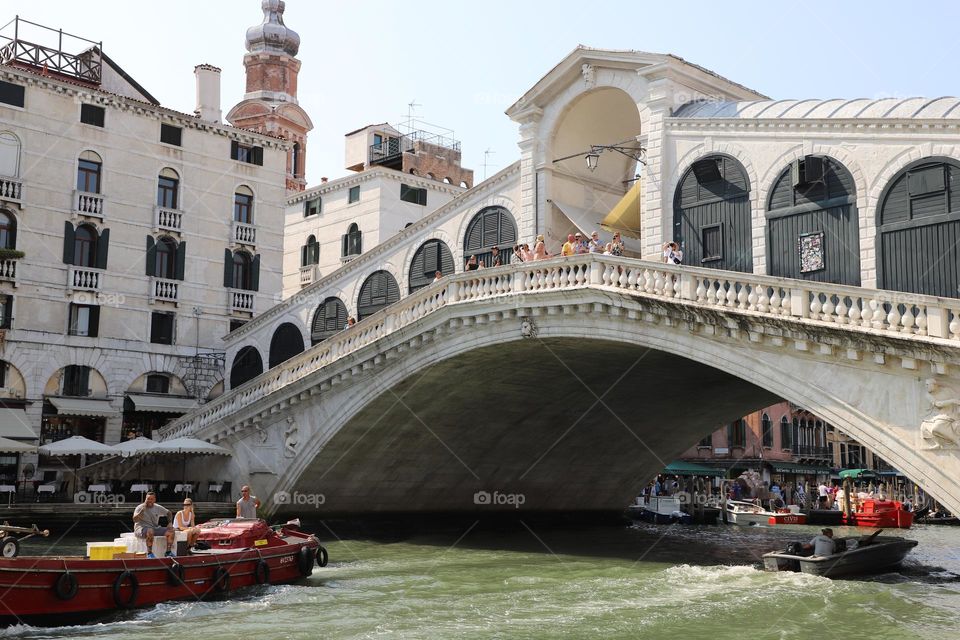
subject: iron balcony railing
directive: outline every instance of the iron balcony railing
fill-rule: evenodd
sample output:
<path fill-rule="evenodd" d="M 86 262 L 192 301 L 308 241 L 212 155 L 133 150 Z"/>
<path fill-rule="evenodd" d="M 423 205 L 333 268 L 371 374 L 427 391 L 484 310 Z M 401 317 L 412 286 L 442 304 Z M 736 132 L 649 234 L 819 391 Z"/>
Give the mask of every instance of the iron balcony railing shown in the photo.
<path fill-rule="evenodd" d="M 84 81 L 99 85 L 102 77 L 102 42 L 95 42 L 65 32 L 61 29 L 55 30 L 17 17 L 0 30 L 0 64 L 18 64 L 33 67 L 48 73 L 55 73 L 69 76 Z M 25 40 L 22 35 L 25 27 L 37 27 L 32 31 L 41 38 L 46 34 L 57 34 L 57 42 L 55 47 Z M 77 41 L 84 50 L 76 53 L 71 53 L 64 50 L 64 37 L 71 41 Z M 12 35 L 3 34 L 4 29 L 8 32 L 12 24 Z"/>

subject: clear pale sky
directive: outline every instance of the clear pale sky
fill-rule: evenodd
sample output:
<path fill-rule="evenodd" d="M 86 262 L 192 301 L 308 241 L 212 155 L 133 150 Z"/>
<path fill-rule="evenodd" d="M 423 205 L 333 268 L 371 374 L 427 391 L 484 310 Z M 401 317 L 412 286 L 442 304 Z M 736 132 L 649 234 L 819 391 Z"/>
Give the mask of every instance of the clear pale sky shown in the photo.
<path fill-rule="evenodd" d="M 788 3 L 675 1 L 667 2 L 489 1 L 481 3 L 366 0 L 350 2 L 287 0 L 285 23 L 301 35 L 299 100 L 316 125 L 309 138 L 307 176 L 310 184 L 343 175 L 343 134 L 367 124 L 405 120 L 409 101 L 420 103 L 414 113 L 421 119 L 453 130 L 462 143 L 464 165 L 474 170 L 478 182 L 484 175 L 484 151 L 490 148 L 488 176 L 517 159 L 517 127 L 502 112 L 577 45 L 675 54 L 775 98 L 806 98 L 958 95 L 960 2 L 820 2 Z M 167 0 L 163 2 L 84 0 L 3 0 L 0 25 L 15 15 L 103 43 L 104 51 L 167 107 L 191 113 L 195 106 L 194 65 L 207 62 L 222 68 L 222 112 L 240 100 L 244 91 L 243 62 L 245 29 L 263 21 L 259 0 Z"/>

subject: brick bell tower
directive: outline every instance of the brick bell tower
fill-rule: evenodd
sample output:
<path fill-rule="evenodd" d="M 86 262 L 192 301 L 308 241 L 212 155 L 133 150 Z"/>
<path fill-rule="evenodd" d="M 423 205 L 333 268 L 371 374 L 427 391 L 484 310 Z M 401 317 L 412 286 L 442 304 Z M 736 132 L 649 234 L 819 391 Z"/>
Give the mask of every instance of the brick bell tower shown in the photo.
<path fill-rule="evenodd" d="M 263 0 L 261 4 L 264 16 L 262 24 L 247 29 L 244 62 L 246 73 L 246 92 L 243 100 L 230 110 L 225 119 L 234 126 L 280 137 L 293 143 L 287 159 L 286 186 L 288 192 L 303 191 L 306 187 L 305 171 L 307 133 L 314 128 L 310 118 L 297 102 L 297 76 L 302 63 L 295 57 L 299 50 L 300 38 L 297 33 L 285 26 L 283 19 L 285 4 L 282 0 Z"/>

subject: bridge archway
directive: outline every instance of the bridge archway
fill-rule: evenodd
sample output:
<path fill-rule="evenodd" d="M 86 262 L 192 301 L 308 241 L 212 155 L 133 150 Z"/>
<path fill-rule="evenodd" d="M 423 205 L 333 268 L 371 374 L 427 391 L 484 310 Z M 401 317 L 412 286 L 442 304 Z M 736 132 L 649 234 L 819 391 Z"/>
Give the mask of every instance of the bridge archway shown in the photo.
<path fill-rule="evenodd" d="M 751 185 L 745 169 L 739 161 L 729 155 L 713 154 L 697 160 L 681 178 L 674 197 L 674 240 L 680 244 L 684 253 L 683 263 L 697 266 L 743 272 L 753 272 L 750 196 Z"/>
<path fill-rule="evenodd" d="M 230 378 L 230 388 L 234 389 L 264 372 L 262 358 L 258 350 L 253 346 L 246 346 L 239 350 L 231 367 Z"/>
<path fill-rule="evenodd" d="M 769 275 L 857 286 L 861 283 L 858 212 L 856 204 L 857 193 L 853 177 L 843 164 L 829 156 L 809 155 L 791 162 L 776 178 L 771 189 L 766 211 L 767 261 Z"/>
<path fill-rule="evenodd" d="M 400 299 L 399 287 L 395 278 L 388 271 L 378 270 L 368 276 L 361 287 L 358 297 L 357 308 L 357 320 L 359 321 L 374 314 L 384 308 L 396 302 Z"/>
<path fill-rule="evenodd" d="M 304 351 L 304 343 L 302 334 L 299 328 L 291 323 L 282 323 L 275 331 L 271 340 L 269 354 L 269 368 L 272 368 Z"/>
<path fill-rule="evenodd" d="M 467 227 L 464 239 L 464 255 L 465 259 L 472 255 L 476 255 L 479 263 L 486 267 L 494 267 L 493 248 L 498 248 L 500 265 L 510 264 L 513 253 L 513 247 L 517 239 L 517 228 L 516 223 L 509 211 L 505 207 L 493 206 L 484 209 L 475 214 Z"/>
<path fill-rule="evenodd" d="M 346 306 L 338 297 L 332 296 L 325 299 L 315 310 L 311 326 L 311 344 L 315 345 L 343 330 L 347 323 L 348 317 Z"/>
<path fill-rule="evenodd" d="M 453 275 L 456 271 L 454 258 L 448 246 L 440 239 L 431 239 L 424 242 L 417 250 L 412 259 L 409 274 L 409 294 L 430 284 L 434 281 L 436 271 L 440 271 L 443 276 Z"/>
<path fill-rule="evenodd" d="M 878 284 L 880 288 L 954 298 L 960 297 L 960 173 L 960 162 L 946 157 L 930 157 L 913 162 L 893 177 L 881 196 L 877 217 L 877 254 Z M 917 247 L 936 248 L 931 252 L 918 250 Z"/>

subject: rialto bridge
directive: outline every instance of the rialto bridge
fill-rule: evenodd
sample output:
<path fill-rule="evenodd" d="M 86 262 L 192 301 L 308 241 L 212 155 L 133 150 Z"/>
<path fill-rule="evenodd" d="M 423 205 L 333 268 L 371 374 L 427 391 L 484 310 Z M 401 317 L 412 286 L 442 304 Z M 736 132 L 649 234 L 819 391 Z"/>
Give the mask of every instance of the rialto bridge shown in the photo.
<path fill-rule="evenodd" d="M 227 335 L 226 393 L 164 429 L 163 438 L 188 432 L 234 449 L 229 475 L 253 479 L 262 495 L 278 492 L 323 494 L 327 512 L 472 510 L 474 492 L 524 493 L 527 510 L 618 509 L 651 475 L 714 426 L 783 397 L 821 416 L 866 445 L 956 511 L 960 509 L 960 460 L 956 446 L 960 288 L 960 100 L 953 98 L 774 100 L 672 55 L 577 48 L 506 111 L 520 128 L 520 160 Z M 508 260 L 513 245 L 544 234 L 553 254 L 567 233 L 601 228 L 625 234 L 627 258 L 592 257 L 462 272 L 469 254 L 492 266 L 493 246 Z M 683 266 L 660 265 L 661 243 L 673 239 L 683 245 Z M 429 275 L 442 266 L 443 278 L 432 285 Z M 344 332 L 349 315 L 361 322 Z"/>

